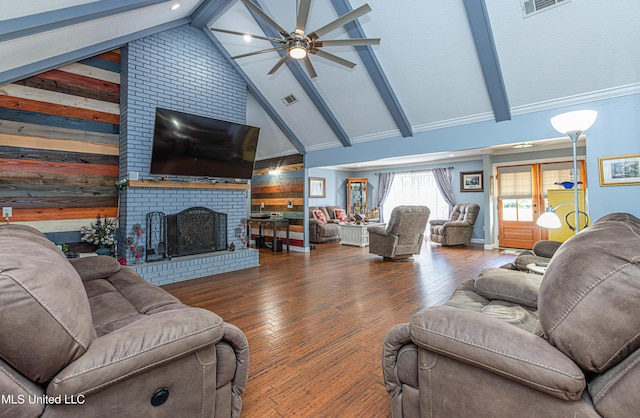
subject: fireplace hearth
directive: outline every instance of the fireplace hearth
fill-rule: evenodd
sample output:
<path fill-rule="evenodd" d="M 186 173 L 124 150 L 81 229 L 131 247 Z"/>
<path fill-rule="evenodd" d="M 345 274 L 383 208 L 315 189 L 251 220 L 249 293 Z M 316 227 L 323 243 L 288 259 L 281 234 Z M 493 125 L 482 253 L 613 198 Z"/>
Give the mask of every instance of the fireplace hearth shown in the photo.
<path fill-rule="evenodd" d="M 169 257 L 174 257 L 220 251 L 227 249 L 227 215 L 204 207 L 193 207 L 173 215 L 166 216 L 167 246 L 167 253 Z"/>

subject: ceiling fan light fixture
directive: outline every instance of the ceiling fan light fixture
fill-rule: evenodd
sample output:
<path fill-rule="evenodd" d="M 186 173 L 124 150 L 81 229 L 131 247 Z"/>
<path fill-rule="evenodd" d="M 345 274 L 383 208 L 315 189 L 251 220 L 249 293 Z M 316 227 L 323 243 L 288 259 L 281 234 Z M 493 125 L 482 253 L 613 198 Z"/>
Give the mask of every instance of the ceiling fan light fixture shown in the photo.
<path fill-rule="evenodd" d="M 298 59 L 302 59 L 306 57 L 308 52 L 308 43 L 303 39 L 291 39 L 288 44 L 289 48 L 289 54 L 291 58 Z"/>
<path fill-rule="evenodd" d="M 307 53 L 307 52 L 304 48 L 296 46 L 293 47 L 288 50 L 291 57 L 291 58 L 298 59 L 302 59 L 306 57 Z"/>

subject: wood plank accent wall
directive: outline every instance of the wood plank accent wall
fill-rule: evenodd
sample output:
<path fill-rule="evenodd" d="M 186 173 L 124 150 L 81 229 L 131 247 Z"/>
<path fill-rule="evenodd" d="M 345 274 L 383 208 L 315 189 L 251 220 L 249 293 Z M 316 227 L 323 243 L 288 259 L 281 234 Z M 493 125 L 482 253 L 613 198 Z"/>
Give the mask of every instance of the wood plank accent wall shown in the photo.
<path fill-rule="evenodd" d="M 304 236 L 304 164 L 303 155 L 297 154 L 295 155 L 266 160 L 257 161 L 254 165 L 253 177 L 251 183 L 251 212 L 259 212 L 261 203 L 265 205 L 262 212 L 282 212 L 290 221 L 290 231 Z M 303 239 L 292 239 L 292 245 L 303 247 Z M 270 175 L 269 170 L 279 169 L 280 175 Z M 292 208 L 288 208 L 288 202 L 292 202 Z"/>
<path fill-rule="evenodd" d="M 118 217 L 118 192 L 115 185 L 118 178 L 120 105 L 120 50 L 114 50 L 85 60 L 55 69 L 0 87 L 0 206 L 13 206 L 12 222 L 31 224 L 44 232 L 64 232 L 79 231 L 80 227 L 94 221 L 96 216 Z"/>

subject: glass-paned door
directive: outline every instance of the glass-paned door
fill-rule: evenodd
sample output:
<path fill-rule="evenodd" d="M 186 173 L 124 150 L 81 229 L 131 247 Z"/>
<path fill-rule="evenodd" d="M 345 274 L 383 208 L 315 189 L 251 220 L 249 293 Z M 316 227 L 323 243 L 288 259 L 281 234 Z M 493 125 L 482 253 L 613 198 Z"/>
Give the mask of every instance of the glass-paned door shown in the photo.
<path fill-rule="evenodd" d="M 531 248 L 538 240 L 547 238 L 547 231 L 538 227 L 536 222 L 540 214 L 544 213 L 548 204 L 548 194 L 549 190 L 565 189 L 565 184 L 573 182 L 573 164 L 570 160 L 566 162 L 531 164 L 514 166 L 498 167 L 497 171 L 498 197 L 498 220 L 499 242 L 502 247 L 523 248 Z M 584 161 L 579 161 L 577 177 L 580 189 L 585 188 Z"/>
<path fill-rule="evenodd" d="M 537 165 L 524 165 L 518 166 L 498 167 L 498 191 L 499 241 L 501 246 L 516 248 L 532 248 L 533 244 L 539 240 L 539 232 L 535 223 L 538 216 L 538 185 L 536 181 L 537 175 Z"/>

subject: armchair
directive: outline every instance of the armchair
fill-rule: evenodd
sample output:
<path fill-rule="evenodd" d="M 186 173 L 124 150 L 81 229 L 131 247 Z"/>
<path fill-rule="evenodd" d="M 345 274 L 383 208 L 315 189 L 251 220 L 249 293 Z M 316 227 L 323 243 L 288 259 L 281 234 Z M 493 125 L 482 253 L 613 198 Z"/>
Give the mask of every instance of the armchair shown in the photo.
<path fill-rule="evenodd" d="M 640 219 L 628 214 L 612 214 L 606 216 L 562 245 L 551 260 L 544 276 L 497 268 L 484 270 L 476 280 L 462 283 L 445 305 L 422 309 L 409 322 L 393 327 L 386 336 L 383 348 L 383 372 L 387 390 L 392 397 L 391 407 L 393 418 L 416 416 L 443 417 L 455 416 L 528 417 L 554 416 L 609 417 L 636 416 L 640 406 L 640 397 L 636 389 L 640 379 L 640 304 L 637 299 L 640 292 Z"/>
<path fill-rule="evenodd" d="M 426 228 L 430 213 L 429 207 L 423 206 L 398 206 L 392 210 L 389 222 L 386 228 L 381 226 L 372 226 L 366 229 L 369 233 L 369 253 L 380 255 L 386 260 L 411 260 L 414 254 L 420 254 Z"/>
<path fill-rule="evenodd" d="M 532 263 L 548 263 L 563 242 L 551 240 L 541 240 L 536 242 L 531 250 L 525 250 L 520 253 L 514 261 L 513 263 L 509 263 L 501 267 L 515 270 L 528 271 L 527 266 Z"/>
<path fill-rule="evenodd" d="M 242 406 L 241 396 L 247 384 L 249 355 L 247 340 L 241 331 L 212 312 L 187 306 L 162 289 L 146 282 L 132 270 L 121 265 L 111 257 L 96 256 L 69 260 L 40 231 L 21 225 L 1 225 L 0 230 L 0 327 L 3 337 L 0 341 L 0 392 L 4 396 L 0 415 L 13 416 L 72 417 L 103 416 L 181 416 L 238 417 Z"/>
<path fill-rule="evenodd" d="M 456 204 L 452 210 L 449 219 L 445 220 L 430 220 L 430 237 L 431 241 L 445 246 L 468 245 L 471 241 L 473 230 L 475 224 L 479 213 L 479 205 L 475 204 Z"/>

